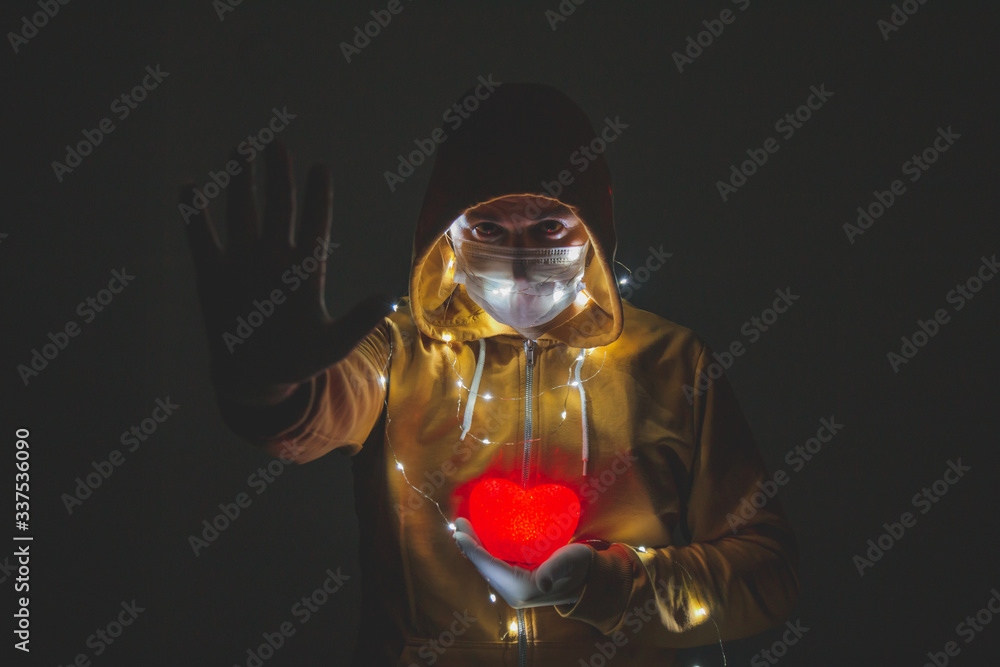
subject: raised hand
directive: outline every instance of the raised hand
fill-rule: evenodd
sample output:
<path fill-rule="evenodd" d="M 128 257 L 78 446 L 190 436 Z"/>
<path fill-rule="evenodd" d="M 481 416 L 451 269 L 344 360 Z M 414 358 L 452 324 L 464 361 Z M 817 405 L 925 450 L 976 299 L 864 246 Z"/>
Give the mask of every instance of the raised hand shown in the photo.
<path fill-rule="evenodd" d="M 222 249 L 207 209 L 191 217 L 186 229 L 197 272 L 197 286 L 210 346 L 213 380 L 220 393 L 232 399 L 263 403 L 276 402 L 293 391 L 296 386 L 345 357 L 392 309 L 388 296 L 376 295 L 364 299 L 336 322 L 329 317 L 324 300 L 326 268 L 329 257 L 338 251 L 329 241 L 332 218 L 332 190 L 329 172 L 324 165 L 315 165 L 308 174 L 302 216 L 296 225 L 295 189 L 289 155 L 277 141 L 265 149 L 266 189 L 263 225 L 259 227 L 252 163 L 233 178 L 228 190 L 226 219 L 227 245 Z M 189 206 L 197 191 L 192 184 L 184 187 L 181 201 Z M 336 292 L 353 292 L 356 284 Z"/>

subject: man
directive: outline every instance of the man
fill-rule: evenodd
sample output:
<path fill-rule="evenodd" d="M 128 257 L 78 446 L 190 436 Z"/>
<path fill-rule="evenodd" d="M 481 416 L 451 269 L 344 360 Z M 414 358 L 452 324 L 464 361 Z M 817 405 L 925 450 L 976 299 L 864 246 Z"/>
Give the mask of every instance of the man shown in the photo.
<path fill-rule="evenodd" d="M 249 175 L 235 179 L 230 189 L 228 250 L 222 253 L 206 216 L 189 226 L 222 414 L 231 428 L 253 442 L 303 463 L 334 450 L 353 456 L 363 582 L 362 623 L 354 659 L 356 665 L 488 665 L 671 664 L 674 649 L 748 636 L 782 622 L 798 595 L 796 541 L 775 500 L 740 513 L 768 475 L 726 378 L 710 368 L 713 353 L 691 331 L 621 300 L 613 265 L 615 243 L 610 175 L 587 117 L 569 99 L 545 85 L 504 83 L 440 145 L 414 237 L 409 293 L 389 313 L 386 298 L 368 298 L 334 324 L 324 311 L 322 265 L 253 334 L 231 351 L 221 335 L 247 303 L 264 295 L 271 279 L 329 237 L 330 180 L 322 166 L 311 171 L 299 230 L 294 223 L 294 193 L 287 156 L 278 147 L 268 152 L 267 206 L 259 233 Z M 511 508 L 476 493 L 505 484 L 517 495 L 546 486 L 565 501 L 549 518 L 493 525 Z M 519 531 L 534 531 L 516 556 L 491 554 L 485 528 L 494 540 L 517 540 Z M 522 518 L 537 514 L 542 501 L 523 507 Z"/>

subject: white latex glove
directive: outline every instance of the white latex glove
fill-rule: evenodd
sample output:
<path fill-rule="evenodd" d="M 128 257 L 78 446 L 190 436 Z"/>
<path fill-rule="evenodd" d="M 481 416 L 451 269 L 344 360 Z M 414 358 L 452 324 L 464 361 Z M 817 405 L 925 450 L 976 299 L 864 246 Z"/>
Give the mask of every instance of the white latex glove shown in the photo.
<path fill-rule="evenodd" d="M 591 547 L 581 543 L 569 544 L 557 550 L 544 562 L 533 570 L 511 565 L 491 555 L 482 545 L 470 522 L 462 517 L 454 522 L 456 527 L 453 537 L 465 556 L 471 561 L 483 577 L 504 599 L 512 607 L 517 609 L 551 605 L 575 603 L 578 599 L 587 578 L 593 553 Z"/>

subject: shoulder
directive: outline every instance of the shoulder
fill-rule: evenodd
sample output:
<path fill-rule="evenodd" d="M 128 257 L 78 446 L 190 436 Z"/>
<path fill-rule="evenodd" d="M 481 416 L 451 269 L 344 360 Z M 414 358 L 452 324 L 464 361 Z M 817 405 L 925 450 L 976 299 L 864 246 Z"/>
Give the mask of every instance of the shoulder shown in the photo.
<path fill-rule="evenodd" d="M 696 363 L 706 346 L 703 340 L 691 329 L 652 312 L 641 309 L 624 300 L 622 300 L 624 323 L 622 334 L 616 344 L 651 360 L 684 360 L 692 364 Z"/>

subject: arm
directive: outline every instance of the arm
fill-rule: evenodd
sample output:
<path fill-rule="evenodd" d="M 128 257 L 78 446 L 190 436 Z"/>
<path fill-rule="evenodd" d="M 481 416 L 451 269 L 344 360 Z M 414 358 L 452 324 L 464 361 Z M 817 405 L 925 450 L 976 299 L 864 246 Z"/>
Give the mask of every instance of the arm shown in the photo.
<path fill-rule="evenodd" d="M 227 247 L 222 249 L 207 211 L 192 205 L 186 229 L 196 269 L 199 298 L 209 344 L 213 380 L 223 418 L 233 430 L 275 454 L 304 463 L 342 445 L 359 448 L 381 412 L 385 394 L 380 378 L 387 361 L 392 326 L 385 321 L 390 301 L 381 295 L 364 299 L 335 322 L 325 310 L 325 269 L 331 252 L 332 192 L 328 170 L 320 164 L 310 169 L 302 215 L 295 219 L 295 189 L 289 157 L 277 141 L 265 149 L 267 195 L 262 225 L 258 221 L 252 164 L 233 177 L 227 196 Z M 246 331 L 249 311 L 263 320 L 248 332 L 240 333 L 239 322 Z M 189 185 L 181 201 L 195 202 L 196 190 Z"/>
<path fill-rule="evenodd" d="M 292 387 L 286 398 L 272 405 L 253 405 L 239 402 L 218 394 L 219 406 L 223 419 L 232 430 L 254 444 L 265 448 L 271 455 L 294 459 L 298 464 L 311 461 L 339 447 L 351 455 L 357 453 L 381 414 L 386 394 L 385 387 L 380 379 L 383 372 L 388 373 L 390 324 L 384 320 L 345 357 L 319 375 Z"/>
<path fill-rule="evenodd" d="M 637 631 L 644 640 L 661 646 L 684 647 L 703 645 L 719 640 L 716 624 L 724 641 L 749 636 L 780 623 L 790 611 L 798 592 L 796 540 L 774 497 L 744 521 L 740 511 L 741 500 L 749 501 L 768 474 L 728 382 L 722 375 L 689 406 L 678 388 L 676 408 L 693 410 L 695 429 L 695 451 L 689 473 L 690 483 L 686 519 L 691 536 L 690 545 L 655 548 L 645 544 L 646 552 L 617 543 L 594 553 L 584 590 L 575 604 L 555 606 L 560 615 L 592 624 L 607 636 L 621 630 L 629 636 Z M 712 360 L 710 350 L 704 345 L 696 365 L 695 380 Z M 642 607 L 655 600 L 654 622 L 642 622 Z M 732 527 L 726 515 L 739 517 Z"/>

